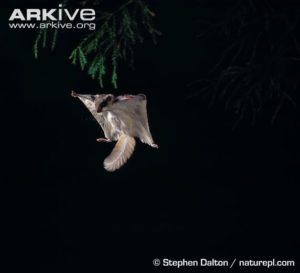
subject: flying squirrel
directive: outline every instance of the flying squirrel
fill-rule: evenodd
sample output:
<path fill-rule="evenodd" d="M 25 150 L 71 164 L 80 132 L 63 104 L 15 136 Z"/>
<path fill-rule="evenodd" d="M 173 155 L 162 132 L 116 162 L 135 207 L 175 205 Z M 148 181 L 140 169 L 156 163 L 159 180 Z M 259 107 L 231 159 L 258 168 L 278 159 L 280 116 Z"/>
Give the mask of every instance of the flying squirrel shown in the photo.
<path fill-rule="evenodd" d="M 150 132 L 148 121 L 146 105 L 146 95 L 142 94 L 134 95 L 127 95 L 115 96 L 112 94 L 97 94 L 93 95 L 89 94 L 79 94 L 73 91 L 72 90 L 71 95 L 73 97 L 79 98 L 88 109 L 100 125 L 106 138 L 97 138 L 97 142 L 108 142 L 117 141 L 110 155 L 105 158 L 104 163 L 104 168 L 108 171 L 112 172 L 123 166 L 131 156 L 134 150 L 136 142 L 134 138 L 139 138 L 141 142 L 145 143 L 154 148 L 159 148 L 154 142 Z"/>

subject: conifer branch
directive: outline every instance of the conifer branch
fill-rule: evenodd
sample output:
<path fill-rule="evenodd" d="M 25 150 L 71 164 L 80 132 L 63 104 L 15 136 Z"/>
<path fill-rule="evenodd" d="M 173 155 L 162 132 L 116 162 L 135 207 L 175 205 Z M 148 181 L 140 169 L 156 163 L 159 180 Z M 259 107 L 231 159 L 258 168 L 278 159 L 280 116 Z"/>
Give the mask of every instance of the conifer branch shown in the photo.
<path fill-rule="evenodd" d="M 101 9 L 101 2 L 94 0 L 87 0 L 79 2 L 84 6 L 89 6 L 94 8 L 99 15 L 96 19 L 98 28 L 85 36 L 72 51 L 69 57 L 73 65 L 79 65 L 81 70 L 85 70 L 93 79 L 97 79 L 102 88 L 104 84 L 104 77 L 110 72 L 110 81 L 113 87 L 117 89 L 118 71 L 119 62 L 127 62 L 131 68 L 134 62 L 134 47 L 138 44 L 143 42 L 145 33 L 150 34 L 154 43 L 156 43 L 156 39 L 161 33 L 154 28 L 152 17 L 156 16 L 154 12 L 150 10 L 146 2 L 141 0 L 129 0 L 124 3 L 111 12 L 106 12 Z M 48 40 L 48 33 L 47 29 L 41 29 L 38 34 L 34 43 L 34 56 L 38 59 L 39 50 L 40 46 L 45 47 Z M 51 50 L 55 48 L 57 42 L 58 30 L 55 30 L 52 37 L 51 44 Z M 68 2 L 68 8 L 72 8 L 72 3 L 65 1 L 65 6 Z"/>

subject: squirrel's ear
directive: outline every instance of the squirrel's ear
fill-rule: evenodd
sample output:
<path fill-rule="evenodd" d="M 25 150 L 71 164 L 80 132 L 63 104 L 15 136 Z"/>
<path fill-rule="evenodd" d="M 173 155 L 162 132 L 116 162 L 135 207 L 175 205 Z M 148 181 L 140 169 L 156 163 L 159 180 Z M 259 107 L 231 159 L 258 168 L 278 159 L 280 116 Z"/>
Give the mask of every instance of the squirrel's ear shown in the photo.
<path fill-rule="evenodd" d="M 106 102 L 110 102 L 113 101 L 114 97 L 113 95 L 107 95 L 106 100 L 105 98 Z"/>
<path fill-rule="evenodd" d="M 140 94 L 137 95 L 140 96 L 142 100 L 146 100 L 147 98 L 145 94 L 140 93 Z"/>

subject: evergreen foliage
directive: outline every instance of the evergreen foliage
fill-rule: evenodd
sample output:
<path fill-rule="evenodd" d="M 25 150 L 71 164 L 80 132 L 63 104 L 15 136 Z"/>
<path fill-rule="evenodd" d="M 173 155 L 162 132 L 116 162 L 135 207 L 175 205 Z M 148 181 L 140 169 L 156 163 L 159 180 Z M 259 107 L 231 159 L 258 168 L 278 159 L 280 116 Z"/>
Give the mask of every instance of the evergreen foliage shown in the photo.
<path fill-rule="evenodd" d="M 98 80 L 101 87 L 104 85 L 104 77 L 110 72 L 110 80 L 114 88 L 117 88 L 118 72 L 118 66 L 121 61 L 126 61 L 132 68 L 134 61 L 134 49 L 135 45 L 144 41 L 144 31 L 150 34 L 155 44 L 156 42 L 156 36 L 161 33 L 153 27 L 153 18 L 155 15 L 149 8 L 146 2 L 141 0 L 130 0 L 124 3 L 112 12 L 103 12 L 101 3 L 104 1 L 86 0 L 80 2 L 82 6 L 87 6 L 92 7 L 96 10 L 97 16 L 97 29 L 86 35 L 72 51 L 69 57 L 73 65 L 79 65 L 82 70 L 86 70 L 91 77 Z M 37 59 L 40 47 L 45 48 L 47 43 L 50 30 L 46 29 L 40 29 L 33 46 L 34 55 Z M 58 30 L 54 30 L 50 41 L 52 51 L 55 47 L 57 42 Z M 68 9 L 72 8 L 72 4 L 65 0 L 64 4 Z"/>
<path fill-rule="evenodd" d="M 300 11 L 284 3 L 271 4 L 267 1 L 244 0 L 246 1 L 235 0 L 226 5 L 218 17 L 205 18 L 199 25 L 201 32 L 198 37 L 205 40 L 213 39 L 213 44 L 217 39 L 224 49 L 220 51 L 220 58 L 206 76 L 190 85 L 197 91 L 193 94 L 204 96 L 210 100 L 211 106 L 221 101 L 227 110 L 233 111 L 237 116 L 237 125 L 243 118 L 251 118 L 253 123 L 261 112 L 268 112 L 271 122 L 274 122 L 283 105 L 295 106 L 295 91 L 299 83 L 299 76 L 295 73 L 299 68 L 300 53 L 299 38 L 299 26 L 298 22 Z"/>

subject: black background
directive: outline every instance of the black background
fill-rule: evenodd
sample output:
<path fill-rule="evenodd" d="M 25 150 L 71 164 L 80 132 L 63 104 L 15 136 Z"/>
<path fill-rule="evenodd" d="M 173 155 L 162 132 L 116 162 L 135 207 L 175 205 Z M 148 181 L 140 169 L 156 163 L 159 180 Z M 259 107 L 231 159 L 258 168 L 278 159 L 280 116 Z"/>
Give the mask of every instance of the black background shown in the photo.
<path fill-rule="evenodd" d="M 4 161 L 1 222 L 5 229 L 3 236 L 4 260 L 9 264 L 5 272 L 99 272 L 155 272 L 159 270 L 151 265 L 154 258 L 187 259 L 211 258 L 232 260 L 236 258 L 255 259 L 296 259 L 299 252 L 299 182 L 296 177 L 298 136 L 295 109 L 284 108 L 273 126 L 262 116 L 253 127 L 248 121 L 242 121 L 234 131 L 232 125 L 236 117 L 217 106 L 210 110 L 200 98 L 188 99 L 188 85 L 215 60 L 218 42 L 207 44 L 196 40 L 197 29 L 192 26 L 197 14 L 222 9 L 220 2 L 214 1 L 208 10 L 196 14 L 194 2 L 174 1 L 154 2 L 153 6 L 157 15 L 157 26 L 163 33 L 155 47 L 149 41 L 136 49 L 136 70 L 131 70 L 124 64 L 119 71 L 119 89 L 114 91 L 108 83 L 103 90 L 84 72 L 69 63 L 69 53 L 81 36 L 79 31 L 59 36 L 57 49 L 53 52 L 48 49 L 42 50 L 39 60 L 33 59 L 32 46 L 36 32 L 27 30 L 10 30 L 7 23 L 13 7 L 41 7 L 37 2 L 12 1 L 10 6 L 1 8 L 1 107 L 3 127 L 1 131 Z M 158 151 L 139 142 L 133 156 L 119 172 L 107 173 L 102 166 L 102 161 L 112 148 L 113 144 L 98 143 L 94 140 L 102 135 L 101 130 L 82 104 L 70 96 L 71 90 L 86 93 L 147 93 L 150 126 L 154 140 L 160 147 Z"/>

